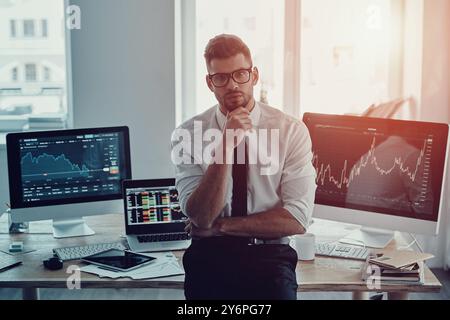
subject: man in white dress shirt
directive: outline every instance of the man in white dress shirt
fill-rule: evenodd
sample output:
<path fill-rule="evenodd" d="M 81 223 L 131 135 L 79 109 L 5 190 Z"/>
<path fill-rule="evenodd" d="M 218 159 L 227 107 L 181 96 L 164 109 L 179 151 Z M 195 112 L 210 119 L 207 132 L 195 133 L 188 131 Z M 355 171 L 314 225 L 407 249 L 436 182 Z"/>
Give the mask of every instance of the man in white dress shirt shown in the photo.
<path fill-rule="evenodd" d="M 253 90 L 259 79 L 258 69 L 253 66 L 249 48 L 235 35 L 219 35 L 209 41 L 204 54 L 208 72 L 206 82 L 218 101 L 217 105 L 181 125 L 174 133 L 172 138 L 173 154 L 181 150 L 177 147 L 181 142 L 179 131 L 188 132 L 196 145 L 182 156 L 193 161 L 176 161 L 176 183 L 179 193 L 181 209 L 189 218 L 186 229 L 192 236 L 192 244 L 185 252 L 183 262 L 186 273 L 185 282 L 185 295 L 187 299 L 296 299 L 297 283 L 295 271 L 298 255 L 289 245 L 289 236 L 305 233 L 311 219 L 316 187 L 314 168 L 312 164 L 311 142 L 307 128 L 302 122 L 286 115 L 280 111 L 254 100 Z M 222 160 L 213 162 L 199 161 L 195 150 L 207 148 L 208 139 L 197 140 L 199 123 L 202 131 L 215 130 L 221 134 L 215 143 L 212 155 Z M 265 157 L 256 157 L 257 161 L 249 161 L 249 154 L 267 155 L 270 148 L 271 167 L 268 171 L 267 164 L 259 161 Z M 261 138 L 263 132 L 268 138 L 266 142 L 271 148 L 260 144 L 250 144 L 249 136 Z M 229 131 L 236 135 L 230 138 Z"/>

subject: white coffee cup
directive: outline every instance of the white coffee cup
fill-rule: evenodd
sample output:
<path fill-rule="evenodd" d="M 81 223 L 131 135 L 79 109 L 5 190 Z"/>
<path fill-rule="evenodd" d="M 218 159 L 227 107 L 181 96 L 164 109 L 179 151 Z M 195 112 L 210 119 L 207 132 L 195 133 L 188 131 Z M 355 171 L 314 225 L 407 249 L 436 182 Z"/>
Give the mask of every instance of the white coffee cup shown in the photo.
<path fill-rule="evenodd" d="M 294 243 L 295 249 L 297 253 L 298 257 L 298 260 L 307 261 L 309 261 L 314 260 L 315 256 L 315 235 L 310 233 L 306 233 L 306 234 L 299 235 L 295 235 L 294 238 L 295 242 Z"/>

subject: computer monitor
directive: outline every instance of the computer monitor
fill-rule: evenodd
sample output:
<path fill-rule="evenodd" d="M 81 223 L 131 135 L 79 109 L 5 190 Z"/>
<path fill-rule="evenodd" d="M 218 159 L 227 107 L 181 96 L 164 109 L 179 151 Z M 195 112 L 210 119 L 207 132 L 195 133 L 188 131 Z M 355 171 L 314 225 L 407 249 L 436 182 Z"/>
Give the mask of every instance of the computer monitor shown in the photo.
<path fill-rule="evenodd" d="M 113 213 L 123 213 L 122 190 L 122 180 L 131 179 L 131 170 L 129 132 L 128 127 L 111 127 L 109 128 L 98 128 L 67 130 L 16 133 L 7 134 L 7 146 L 11 215 L 13 222 L 20 222 L 53 219 L 53 229 L 55 238 L 90 235 L 95 233 L 84 222 L 83 216 Z"/>
<path fill-rule="evenodd" d="M 436 235 L 438 231 L 440 213 L 443 207 L 444 187 L 448 157 L 449 125 L 442 124 L 361 117 L 305 113 L 303 119 L 309 130 L 312 142 L 313 162 L 317 174 L 316 178 L 317 188 L 313 216 L 321 218 L 367 226 L 340 240 L 344 242 L 378 248 L 383 248 L 393 237 L 393 230 L 422 234 Z"/>

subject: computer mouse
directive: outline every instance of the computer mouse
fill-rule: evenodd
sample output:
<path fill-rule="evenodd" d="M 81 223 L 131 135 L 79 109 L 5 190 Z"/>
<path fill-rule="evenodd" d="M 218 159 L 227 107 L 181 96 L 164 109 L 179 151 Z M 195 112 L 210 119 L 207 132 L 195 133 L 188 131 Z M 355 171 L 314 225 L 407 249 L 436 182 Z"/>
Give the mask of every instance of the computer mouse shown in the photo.
<path fill-rule="evenodd" d="M 53 257 L 43 261 L 44 266 L 46 269 L 53 270 L 58 270 L 63 268 L 63 261 L 57 257 Z"/>

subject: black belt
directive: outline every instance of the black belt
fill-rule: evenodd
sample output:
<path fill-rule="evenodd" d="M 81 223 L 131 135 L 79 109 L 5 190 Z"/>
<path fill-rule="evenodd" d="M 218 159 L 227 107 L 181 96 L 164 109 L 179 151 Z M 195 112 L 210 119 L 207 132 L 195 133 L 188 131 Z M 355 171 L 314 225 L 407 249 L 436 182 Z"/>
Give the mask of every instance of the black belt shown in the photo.
<path fill-rule="evenodd" d="M 227 236 L 215 236 L 217 237 L 199 238 L 192 238 L 192 242 L 194 243 L 201 242 L 205 242 L 221 244 L 232 245 L 251 245 L 256 244 L 256 239 L 254 238 L 245 237 Z"/>
<path fill-rule="evenodd" d="M 251 237 L 224 236 L 215 236 L 217 237 L 199 238 L 192 238 L 192 242 L 202 242 L 215 243 L 219 245 L 221 244 L 226 245 L 250 245 L 273 244 L 289 244 L 289 239 L 286 238 L 269 240 L 263 240 Z"/>

